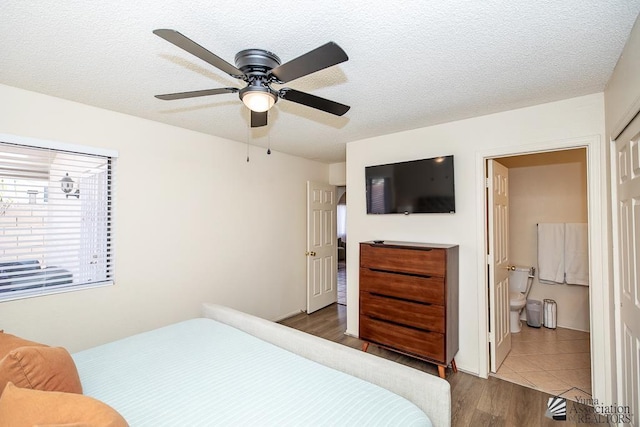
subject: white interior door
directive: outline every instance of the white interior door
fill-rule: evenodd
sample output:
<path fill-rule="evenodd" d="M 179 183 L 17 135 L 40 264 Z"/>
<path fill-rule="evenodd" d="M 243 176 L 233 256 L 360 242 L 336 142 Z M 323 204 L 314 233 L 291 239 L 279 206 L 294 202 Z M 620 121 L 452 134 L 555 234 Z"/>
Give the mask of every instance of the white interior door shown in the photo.
<path fill-rule="evenodd" d="M 511 349 L 511 338 L 509 320 L 509 311 L 508 236 L 509 213 L 508 206 L 508 169 L 500 164 L 492 160 L 488 160 L 488 169 L 487 190 L 488 236 L 489 304 L 489 331 L 491 372 L 496 372 Z"/>
<path fill-rule="evenodd" d="M 336 193 L 335 186 L 321 183 L 307 182 L 307 247 L 306 251 L 307 265 L 307 313 L 311 313 L 337 301 L 337 249 L 336 238 L 337 234 L 336 225 Z"/>
<path fill-rule="evenodd" d="M 615 143 L 616 194 L 613 205 L 617 207 L 617 237 L 618 251 L 616 264 L 619 286 L 618 290 L 620 307 L 617 317 L 618 388 L 618 404 L 629 407 L 633 418 L 630 422 L 632 426 L 640 427 L 640 265 L 640 120 L 637 116 Z"/>

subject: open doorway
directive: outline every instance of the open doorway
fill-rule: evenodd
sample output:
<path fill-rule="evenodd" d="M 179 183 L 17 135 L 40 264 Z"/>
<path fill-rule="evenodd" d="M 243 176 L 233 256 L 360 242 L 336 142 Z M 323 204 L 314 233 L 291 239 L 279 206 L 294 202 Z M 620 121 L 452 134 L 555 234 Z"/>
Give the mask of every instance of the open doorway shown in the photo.
<path fill-rule="evenodd" d="M 504 361 L 494 369 L 493 375 L 502 379 L 575 400 L 579 398 L 590 399 L 592 394 L 589 283 L 577 284 L 558 279 L 556 284 L 540 275 L 541 258 L 540 225 L 552 224 L 559 227 L 581 225 L 588 232 L 589 205 L 588 200 L 587 150 L 582 148 L 494 158 L 492 160 L 507 168 L 508 180 L 508 261 L 510 268 L 508 301 L 515 300 L 520 292 L 522 301 L 537 301 L 552 300 L 555 306 L 553 322 L 547 325 L 533 323 L 529 326 L 524 309 L 518 314 L 519 304 L 510 303 L 511 316 L 507 317 L 511 345 Z M 516 289 L 516 271 L 525 271 L 525 279 L 522 289 Z M 588 234 L 583 241 L 587 259 L 586 272 L 588 279 Z M 489 313 L 501 312 L 499 307 L 490 307 Z"/>
<path fill-rule="evenodd" d="M 338 261 L 337 272 L 337 303 L 346 306 L 346 246 L 347 242 L 346 227 L 346 200 L 347 196 L 346 191 L 346 186 L 337 186 L 337 201 L 338 199 L 336 216 L 337 228 Z"/>

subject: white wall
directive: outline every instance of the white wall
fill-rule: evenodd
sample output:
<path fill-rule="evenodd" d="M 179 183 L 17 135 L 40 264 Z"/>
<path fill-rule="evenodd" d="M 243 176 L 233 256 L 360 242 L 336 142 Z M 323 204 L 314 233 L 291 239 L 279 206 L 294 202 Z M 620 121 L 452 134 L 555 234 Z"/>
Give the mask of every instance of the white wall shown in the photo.
<path fill-rule="evenodd" d="M 605 96 L 606 113 L 605 117 L 608 137 L 615 138 L 622 129 L 633 118 L 640 108 L 640 15 L 636 21 L 628 40 L 604 92 Z"/>
<path fill-rule="evenodd" d="M 342 186 L 346 185 L 346 161 L 341 163 L 334 163 L 329 165 L 329 172 L 330 176 L 329 181 L 330 184 L 338 186 Z"/>
<path fill-rule="evenodd" d="M 595 135 L 602 137 L 604 133 L 604 106 L 602 93 L 567 100 L 378 137 L 347 144 L 347 187 L 349 191 L 347 220 L 349 237 L 347 276 L 348 334 L 358 335 L 358 242 L 375 239 L 459 244 L 460 248 L 460 350 L 456 358 L 457 366 L 466 372 L 479 373 L 480 355 L 478 298 L 483 278 L 478 276 L 478 260 L 484 250 L 484 242 L 478 239 L 477 227 L 482 226 L 484 214 L 478 211 L 477 157 L 487 150 L 508 147 L 516 151 L 525 149 L 529 145 Z M 451 154 L 455 156 L 456 214 L 366 215 L 364 167 L 370 165 L 439 156 Z M 597 168 L 605 165 L 593 165 Z"/>
<path fill-rule="evenodd" d="M 250 149 L 250 163 L 246 162 L 247 145 L 6 86 L 0 85 L 0 133 L 10 134 L 119 150 L 116 168 L 115 228 L 116 286 L 0 303 L 0 329 L 52 345 L 62 345 L 75 351 L 131 334 L 199 315 L 200 305 L 204 301 L 222 303 L 270 319 L 277 319 L 305 308 L 306 288 L 305 252 L 306 180 L 329 182 L 328 165 L 274 152 L 268 157 L 262 148 Z"/>

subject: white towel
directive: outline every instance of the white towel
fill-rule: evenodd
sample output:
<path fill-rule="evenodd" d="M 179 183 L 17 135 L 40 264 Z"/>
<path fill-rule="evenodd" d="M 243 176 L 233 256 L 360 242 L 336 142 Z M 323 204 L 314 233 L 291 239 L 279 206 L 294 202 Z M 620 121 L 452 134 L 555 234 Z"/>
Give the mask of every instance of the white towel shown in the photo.
<path fill-rule="evenodd" d="M 589 268 L 588 245 L 588 231 L 587 224 L 581 223 L 567 223 L 565 226 L 565 243 L 564 247 L 565 257 L 565 271 L 566 275 L 565 280 L 567 284 L 574 284 L 578 285 L 589 286 Z"/>
<path fill-rule="evenodd" d="M 564 282 L 565 264 L 564 254 L 565 228 L 564 223 L 544 223 L 538 224 L 538 265 L 539 281 L 552 284 Z"/>

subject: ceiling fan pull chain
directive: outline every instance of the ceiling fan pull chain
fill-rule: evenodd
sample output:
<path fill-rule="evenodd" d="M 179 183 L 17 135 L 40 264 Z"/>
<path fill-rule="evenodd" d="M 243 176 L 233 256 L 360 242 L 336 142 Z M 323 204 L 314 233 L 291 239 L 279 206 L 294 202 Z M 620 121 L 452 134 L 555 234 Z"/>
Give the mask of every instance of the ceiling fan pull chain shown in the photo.
<path fill-rule="evenodd" d="M 267 132 L 268 140 L 268 147 L 267 154 L 269 155 L 271 154 L 270 145 L 270 132 Z M 267 113 L 268 115 L 268 110 Z"/>
<path fill-rule="evenodd" d="M 250 160 L 249 155 L 249 146 L 250 132 L 250 128 L 248 125 L 247 129 L 246 138 L 247 141 L 246 146 L 247 151 L 246 156 L 246 160 L 247 164 Z M 249 121 L 250 119 L 250 111 L 249 113 Z"/>

